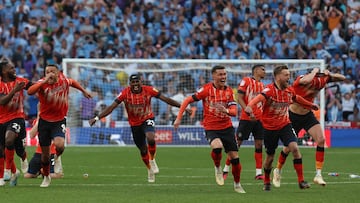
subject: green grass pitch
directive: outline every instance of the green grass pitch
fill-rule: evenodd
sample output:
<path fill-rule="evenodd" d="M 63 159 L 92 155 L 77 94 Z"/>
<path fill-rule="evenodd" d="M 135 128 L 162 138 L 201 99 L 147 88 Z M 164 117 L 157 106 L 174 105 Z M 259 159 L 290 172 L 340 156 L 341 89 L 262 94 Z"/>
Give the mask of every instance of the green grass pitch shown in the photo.
<path fill-rule="evenodd" d="M 147 183 L 147 172 L 138 152 L 135 146 L 123 147 L 70 147 L 66 148 L 62 158 L 65 176 L 63 179 L 53 179 L 49 188 L 39 188 L 42 179 L 25 179 L 20 176 L 17 187 L 11 187 L 7 184 L 0 189 L 1 202 L 69 202 L 162 202 L 166 203 L 189 202 L 204 202 L 208 203 L 215 202 L 302 202 L 358 202 L 360 187 L 360 179 L 349 179 L 349 173 L 360 174 L 360 148 L 332 148 L 326 149 L 325 165 L 323 171 L 323 175 L 327 183 L 326 187 L 312 184 L 310 189 L 302 190 L 298 188 L 296 176 L 292 163 L 292 158 L 290 154 L 283 170 L 282 187 L 274 188 L 269 192 L 262 191 L 263 182 L 254 180 L 255 168 L 253 156 L 254 147 L 242 147 L 239 152 L 242 167 L 241 182 L 247 194 L 238 194 L 233 191 L 232 175 L 228 176 L 224 186 L 219 186 L 215 183 L 213 163 L 210 157 L 210 147 L 177 147 L 159 146 L 157 153 L 157 162 L 161 172 L 156 177 L 156 183 Z M 301 148 L 303 158 L 305 179 L 311 183 L 314 176 L 314 148 Z M 328 172 L 339 172 L 339 177 L 327 176 Z M 30 159 L 35 148 L 27 147 Z M 84 173 L 90 174 L 88 178 L 83 178 Z M 223 165 L 225 159 L 224 154 L 222 164 Z M 280 154 L 278 149 L 276 157 Z"/>

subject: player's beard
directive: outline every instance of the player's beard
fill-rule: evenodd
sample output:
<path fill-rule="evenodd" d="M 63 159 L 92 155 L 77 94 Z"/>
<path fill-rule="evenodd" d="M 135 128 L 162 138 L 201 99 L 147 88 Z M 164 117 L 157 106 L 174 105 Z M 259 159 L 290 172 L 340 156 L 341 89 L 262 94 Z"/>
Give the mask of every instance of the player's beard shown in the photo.
<path fill-rule="evenodd" d="M 9 73 L 8 76 L 11 80 L 15 80 L 16 78 L 16 73 Z"/>
<path fill-rule="evenodd" d="M 286 81 L 281 82 L 281 89 L 286 89 L 289 85 L 289 80 L 284 80 Z"/>

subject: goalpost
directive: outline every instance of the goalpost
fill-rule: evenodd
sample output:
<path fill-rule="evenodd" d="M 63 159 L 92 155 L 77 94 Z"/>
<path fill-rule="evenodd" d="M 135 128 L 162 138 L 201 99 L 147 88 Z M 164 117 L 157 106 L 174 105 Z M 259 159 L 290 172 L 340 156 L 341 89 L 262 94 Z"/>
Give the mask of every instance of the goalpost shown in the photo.
<path fill-rule="evenodd" d="M 94 98 L 90 100 L 85 99 L 78 90 L 71 88 L 69 100 L 69 110 L 67 119 L 68 135 L 68 145 L 133 145 L 130 127 L 127 121 L 127 115 L 124 106 L 120 105 L 114 112 L 92 127 L 88 126 L 88 119 L 112 103 L 121 90 L 128 85 L 128 76 L 135 73 L 141 74 L 145 84 L 154 86 L 167 96 L 172 97 L 180 90 L 184 91 L 186 96 L 192 94 L 202 85 L 211 81 L 210 69 L 215 65 L 224 65 L 228 71 L 227 82 L 234 90 L 234 94 L 237 94 L 237 86 L 243 77 L 251 75 L 251 67 L 256 64 L 264 64 L 266 69 L 266 77 L 263 81 L 265 85 L 271 83 L 273 79 L 272 72 L 276 64 L 287 64 L 291 73 L 291 82 L 299 75 L 307 73 L 309 69 L 317 67 L 322 71 L 326 68 L 324 60 L 205 60 L 190 60 L 132 59 L 75 59 L 65 58 L 62 63 L 62 68 L 65 75 L 78 81 L 83 87 L 92 92 Z M 152 106 L 155 115 L 156 129 L 156 140 L 159 145 L 183 145 L 192 146 L 207 145 L 204 135 L 204 131 L 201 125 L 202 119 L 201 102 L 194 103 L 193 107 L 197 109 L 193 117 L 176 131 L 172 128 L 173 110 L 165 103 L 153 97 Z M 325 108 L 325 94 L 323 89 L 317 101 L 320 107 L 320 122 L 324 130 Z M 238 124 L 238 116 L 232 120 L 235 128 Z M 251 140 L 242 144 L 252 144 Z"/>

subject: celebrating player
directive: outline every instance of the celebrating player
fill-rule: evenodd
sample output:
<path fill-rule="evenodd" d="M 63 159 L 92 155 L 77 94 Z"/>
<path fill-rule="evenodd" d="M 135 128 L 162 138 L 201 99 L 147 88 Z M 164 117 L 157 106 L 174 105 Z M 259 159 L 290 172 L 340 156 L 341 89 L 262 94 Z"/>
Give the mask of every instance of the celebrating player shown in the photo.
<path fill-rule="evenodd" d="M 25 149 L 23 144 L 23 140 L 26 136 L 24 106 L 24 89 L 28 89 L 32 83 L 28 80 L 24 78 L 17 77 L 15 68 L 13 64 L 7 60 L 3 60 L 0 64 L 0 74 L 1 78 L 0 85 L 0 114 L 2 115 L 0 118 L 0 186 L 5 185 L 4 178 L 4 152 L 6 157 L 6 169 L 11 171 L 10 181 L 9 182 L 10 186 L 15 186 L 20 173 L 16 168 L 14 158 L 15 148 L 18 156 L 22 157 L 22 168 L 27 167 L 27 162 Z"/>
<path fill-rule="evenodd" d="M 128 115 L 128 121 L 131 127 L 134 143 L 140 151 L 142 159 L 148 170 L 148 182 L 155 182 L 155 174 L 160 172 L 155 160 L 156 149 L 155 134 L 155 127 L 154 114 L 151 108 L 151 98 L 155 97 L 163 101 L 172 106 L 180 107 L 180 104 L 172 99 L 167 97 L 162 94 L 154 87 L 143 85 L 139 74 L 134 74 L 129 77 L 130 86 L 124 89 L 118 96 L 111 105 L 107 107 L 95 117 L 89 120 L 89 124 L 92 126 L 95 122 L 110 114 L 121 102 L 124 102 Z"/>
<path fill-rule="evenodd" d="M 40 145 L 38 145 L 33 156 L 30 161 L 28 171 L 24 174 L 24 178 L 36 178 L 40 175 L 43 174 L 41 168 L 41 155 L 42 153 Z M 56 172 L 55 168 L 55 164 L 56 148 L 53 142 L 50 147 L 50 177 L 53 179 L 59 178 L 63 178 L 63 172 L 62 167 L 61 160 L 58 160 L 56 164 L 60 163 L 60 167 L 56 167 L 59 168 Z M 36 119 L 35 118 L 33 127 L 32 127 L 29 132 L 31 140 L 32 139 L 36 137 L 38 133 L 38 119 Z"/>
<path fill-rule="evenodd" d="M 266 73 L 264 65 L 254 65 L 252 68 L 252 77 L 244 77 L 240 83 L 238 87 L 238 102 L 242 109 L 239 124 L 236 133 L 238 141 L 238 146 L 240 147 L 243 140 L 248 140 L 251 132 L 255 140 L 254 144 L 255 148 L 254 156 L 256 164 L 255 179 L 258 180 L 263 180 L 262 169 L 262 156 L 263 134 L 263 128 L 260 120 L 262 113 L 261 103 L 259 103 L 259 108 L 256 108 L 253 114 L 249 116 L 244 110 L 249 101 L 259 94 L 264 88 L 264 84 L 260 80 L 264 78 Z M 229 169 L 230 165 L 230 161 L 229 157 L 227 157 L 225 166 L 223 170 L 224 179 L 226 179 Z"/>
<path fill-rule="evenodd" d="M 245 192 L 240 183 L 241 166 L 238 154 L 238 147 L 235 139 L 234 132 L 230 116 L 236 116 L 237 108 L 235 100 L 234 100 L 232 88 L 226 85 L 227 74 L 224 66 L 214 66 L 211 70 L 213 81 L 204 85 L 200 90 L 193 95 L 186 98 L 183 102 L 174 124 L 176 130 L 180 125 L 183 113 L 187 105 L 196 101 L 202 100 L 204 112 L 204 127 L 207 139 L 212 149 L 211 156 L 215 166 L 215 178 L 218 185 L 224 185 L 223 173 L 220 164 L 222 157 L 222 148 L 224 148 L 230 159 L 232 166 L 232 172 L 234 179 L 234 190 L 239 193 L 245 193 Z"/>
<path fill-rule="evenodd" d="M 279 138 L 285 146 L 287 146 L 292 153 L 294 158 L 293 162 L 297 175 L 300 189 L 305 189 L 311 187 L 308 183 L 304 181 L 302 159 L 302 157 L 297 144 L 297 138 L 294 132 L 290 121 L 288 112 L 289 104 L 295 101 L 301 104 L 308 109 L 312 108 L 317 109 L 318 107 L 310 102 L 307 101 L 303 98 L 295 94 L 295 93 L 292 89 L 288 87 L 288 82 L 290 78 L 290 73 L 287 66 L 284 65 L 276 66 L 273 72 L 275 81 L 271 84 L 267 85 L 261 94 L 260 94 L 250 101 L 245 110 L 250 116 L 253 112 L 253 108 L 258 108 L 258 103 L 261 102 L 264 104 L 263 109 L 262 122 L 264 129 L 264 143 L 266 150 L 266 157 L 264 163 L 264 170 L 265 174 L 264 181 L 264 190 L 269 192 L 271 188 L 270 179 L 270 175 L 275 152 L 278 146 Z"/>
<path fill-rule="evenodd" d="M 56 152 L 55 161 L 59 161 L 57 159 L 63 152 L 65 148 L 66 118 L 68 107 L 68 101 L 69 87 L 71 86 L 81 91 L 86 98 L 90 98 L 92 97 L 77 81 L 65 77 L 56 65 L 49 64 L 45 68 L 45 77 L 38 81 L 28 89 L 28 95 L 38 94 L 40 105 L 38 129 L 39 134 L 38 135 L 42 152 L 41 157 L 41 163 L 44 179 L 40 186 L 41 187 L 47 187 L 51 184 L 50 169 L 50 147 L 52 140 L 56 148 Z"/>
<path fill-rule="evenodd" d="M 315 183 L 324 186 L 327 184 L 323 179 L 321 173 L 324 162 L 325 137 L 322 129 L 319 122 L 316 118 L 313 112 L 309 109 L 304 107 L 299 103 L 295 102 L 290 105 L 289 110 L 289 116 L 296 134 L 298 134 L 300 130 L 304 128 L 313 138 L 317 144 L 315 156 L 316 164 L 316 174 L 313 180 Z M 301 96 L 309 102 L 313 102 L 319 91 L 325 87 L 327 83 L 337 81 L 341 81 L 345 80 L 345 76 L 337 73 L 331 73 L 327 70 L 324 71 L 324 73 L 319 73 L 319 68 L 314 68 L 311 72 L 305 75 L 299 76 L 295 81 L 293 85 L 294 90 L 296 94 Z M 287 155 L 291 151 L 286 147 L 284 147 L 279 157 L 278 161 L 277 166 L 274 170 L 273 177 L 273 185 L 276 187 L 280 187 L 281 181 L 281 171 L 282 167 L 286 160 Z"/>

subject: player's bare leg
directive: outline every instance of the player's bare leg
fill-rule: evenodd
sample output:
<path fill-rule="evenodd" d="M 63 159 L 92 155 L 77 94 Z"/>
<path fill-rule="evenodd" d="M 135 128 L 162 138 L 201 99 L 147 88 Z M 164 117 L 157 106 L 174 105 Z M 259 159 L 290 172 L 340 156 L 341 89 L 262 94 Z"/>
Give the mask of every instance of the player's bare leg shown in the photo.
<path fill-rule="evenodd" d="M 316 124 L 309 129 L 308 132 L 313 138 L 317 144 L 315 156 L 316 164 L 316 174 L 313 180 L 314 182 L 315 183 L 324 186 L 326 185 L 326 183 L 323 179 L 322 174 L 321 174 L 324 162 L 325 142 L 325 137 L 322 129 L 320 125 L 321 124 Z"/>
<path fill-rule="evenodd" d="M 54 144 L 56 147 L 56 156 L 54 158 L 54 162 L 55 162 L 54 166 L 54 170 L 56 173 L 60 173 L 62 171 L 62 167 L 61 156 L 64 151 L 65 147 L 65 139 L 62 137 L 55 137 L 54 140 Z"/>

